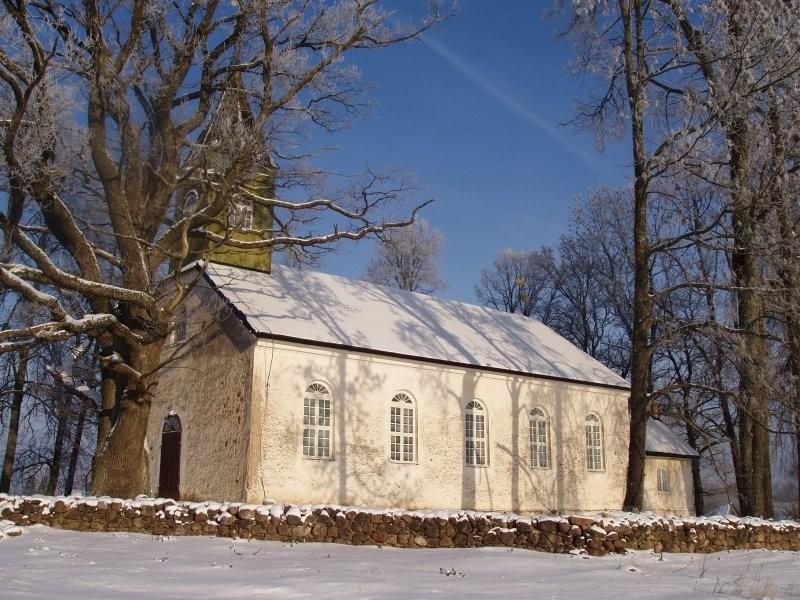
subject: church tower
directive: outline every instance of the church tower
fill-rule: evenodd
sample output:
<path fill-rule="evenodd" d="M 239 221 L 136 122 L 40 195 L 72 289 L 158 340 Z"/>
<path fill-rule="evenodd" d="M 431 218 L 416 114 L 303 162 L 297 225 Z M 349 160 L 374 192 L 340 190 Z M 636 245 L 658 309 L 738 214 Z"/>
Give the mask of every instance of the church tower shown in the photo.
<path fill-rule="evenodd" d="M 203 177 L 198 179 L 198 185 L 188 184 L 177 192 L 183 196 L 183 205 L 188 207 L 197 201 L 207 205 L 215 201 L 217 192 L 209 189 L 207 185 L 201 185 L 202 180 L 212 179 L 215 172 L 225 172 L 230 164 L 231 146 L 253 131 L 248 125 L 252 120 L 252 113 L 246 98 L 243 83 L 239 76 L 234 76 L 229 83 L 218 108 L 209 125 L 198 138 L 199 152 L 195 168 L 203 171 Z M 243 241 L 256 241 L 269 238 L 273 220 L 271 208 L 253 202 L 244 195 L 229 197 L 227 214 L 221 213 L 218 218 L 228 220 L 227 237 Z M 199 237 L 190 237 L 186 263 L 199 259 L 269 273 L 271 269 L 271 248 L 244 249 L 221 244 Z M 277 166 L 263 147 L 257 149 L 250 172 L 245 175 L 243 187 L 255 196 L 266 198 L 274 198 Z M 211 223 L 206 227 L 207 231 L 225 236 L 227 229 L 218 223 Z"/>

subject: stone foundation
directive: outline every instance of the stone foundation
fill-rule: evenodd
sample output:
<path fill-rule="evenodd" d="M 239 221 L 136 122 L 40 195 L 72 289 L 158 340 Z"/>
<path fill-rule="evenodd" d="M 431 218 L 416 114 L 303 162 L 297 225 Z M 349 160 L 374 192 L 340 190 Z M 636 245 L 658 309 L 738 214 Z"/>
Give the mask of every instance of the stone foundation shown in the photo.
<path fill-rule="evenodd" d="M 503 546 L 559 553 L 588 553 L 596 556 L 633 549 L 651 549 L 657 552 L 711 552 L 740 549 L 800 550 L 800 522 L 728 517 L 696 518 L 659 517 L 648 514 L 619 513 L 597 516 L 536 517 L 464 511 L 413 511 L 323 505 L 254 505 L 235 503 L 191 503 L 162 499 L 142 498 L 130 501 L 111 498 L 20 496 L 0 495 L 0 518 L 22 526 L 36 524 L 77 531 L 132 532 L 159 535 L 209 535 L 250 539 L 304 542 L 320 542 L 416 548 Z"/>

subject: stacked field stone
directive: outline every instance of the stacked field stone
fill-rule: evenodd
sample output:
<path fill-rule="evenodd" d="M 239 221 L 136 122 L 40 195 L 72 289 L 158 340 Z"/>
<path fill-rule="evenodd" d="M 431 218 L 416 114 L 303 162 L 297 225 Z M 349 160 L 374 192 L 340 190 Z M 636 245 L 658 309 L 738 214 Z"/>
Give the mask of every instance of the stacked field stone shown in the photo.
<path fill-rule="evenodd" d="M 596 516 L 549 516 L 537 517 L 468 511 L 415 511 L 322 505 L 249 504 L 208 502 L 194 503 L 140 497 L 134 500 L 82 497 L 9 496 L 0 493 L 0 518 L 19 526 L 38 524 L 78 531 L 133 532 L 160 535 L 210 535 L 251 539 L 303 542 L 320 542 L 417 548 L 501 546 L 559 553 L 586 553 L 596 556 L 633 549 L 651 549 L 657 552 L 712 552 L 736 549 L 800 550 L 800 522 L 728 517 L 661 517 L 648 514 L 618 513 Z"/>

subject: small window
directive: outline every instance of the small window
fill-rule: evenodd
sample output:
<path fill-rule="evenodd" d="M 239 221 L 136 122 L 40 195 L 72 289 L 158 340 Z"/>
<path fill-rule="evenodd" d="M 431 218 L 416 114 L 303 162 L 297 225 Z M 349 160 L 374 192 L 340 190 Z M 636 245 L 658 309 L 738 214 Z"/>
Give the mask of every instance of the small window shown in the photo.
<path fill-rule="evenodd" d="M 229 221 L 229 226 L 239 229 L 252 229 L 253 223 L 253 208 L 252 203 L 244 200 L 233 200 Z"/>
<path fill-rule="evenodd" d="M 604 470 L 604 461 L 603 438 L 602 425 L 599 418 L 595 414 L 591 414 L 586 417 L 585 425 L 586 435 L 587 465 L 588 470 L 593 471 L 600 471 Z"/>
<path fill-rule="evenodd" d="M 176 345 L 184 343 L 188 338 L 188 312 L 185 304 L 180 304 L 173 315 L 172 324 L 172 328 L 169 335 L 169 343 L 172 345 Z"/>
<path fill-rule="evenodd" d="M 659 493 L 669 493 L 670 489 L 670 474 L 668 468 L 662 466 L 658 468 L 657 473 L 657 489 Z"/>
<path fill-rule="evenodd" d="M 539 408 L 535 408 L 530 411 L 530 446 L 531 468 L 550 468 L 549 424 L 546 416 L 543 410 Z"/>
<path fill-rule="evenodd" d="M 415 461 L 416 441 L 416 431 L 414 402 L 409 396 L 403 393 L 399 393 L 392 398 L 390 409 L 390 460 L 397 462 L 411 463 Z"/>
<path fill-rule="evenodd" d="M 478 400 L 473 400 L 468 403 L 466 407 L 465 420 L 465 456 L 466 464 L 472 466 L 488 466 L 487 437 L 487 423 L 486 412 L 483 405 Z"/>
<path fill-rule="evenodd" d="M 321 383 L 312 383 L 306 390 L 303 402 L 303 456 L 309 458 L 317 458 L 328 459 L 332 457 L 332 401 L 329 390 Z"/>

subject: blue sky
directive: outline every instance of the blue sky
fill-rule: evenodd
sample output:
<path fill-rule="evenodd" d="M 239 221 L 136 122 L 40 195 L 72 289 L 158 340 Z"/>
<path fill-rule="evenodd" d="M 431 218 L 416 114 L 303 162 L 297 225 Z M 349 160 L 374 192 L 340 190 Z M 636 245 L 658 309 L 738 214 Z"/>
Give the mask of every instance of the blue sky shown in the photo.
<path fill-rule="evenodd" d="M 582 80 L 568 71 L 571 46 L 554 38 L 559 23 L 541 18 L 550 2 L 515 0 L 492 2 L 463 0 L 458 14 L 441 28 L 426 35 L 422 42 L 357 55 L 365 79 L 376 86 L 371 96 L 376 103 L 369 118 L 357 121 L 351 131 L 337 134 L 331 140 L 343 149 L 328 161 L 337 168 L 355 170 L 367 163 L 375 167 L 397 167 L 411 171 L 422 190 L 420 198 L 436 198 L 423 216 L 443 233 L 447 241 L 440 261 L 441 273 L 450 286 L 441 296 L 474 302 L 474 288 L 480 273 L 503 248 L 533 248 L 552 243 L 567 229 L 570 207 L 574 197 L 601 185 L 617 186 L 626 183 L 628 156 L 625 141 L 609 144 L 603 154 L 596 153 L 593 134 L 558 125 L 570 119 L 575 99 L 583 95 Z M 373 248 L 370 242 L 341 245 L 341 251 L 325 258 L 321 270 L 348 276 L 360 276 Z M 410 3 L 398 2 L 398 15 L 409 9 Z"/>

